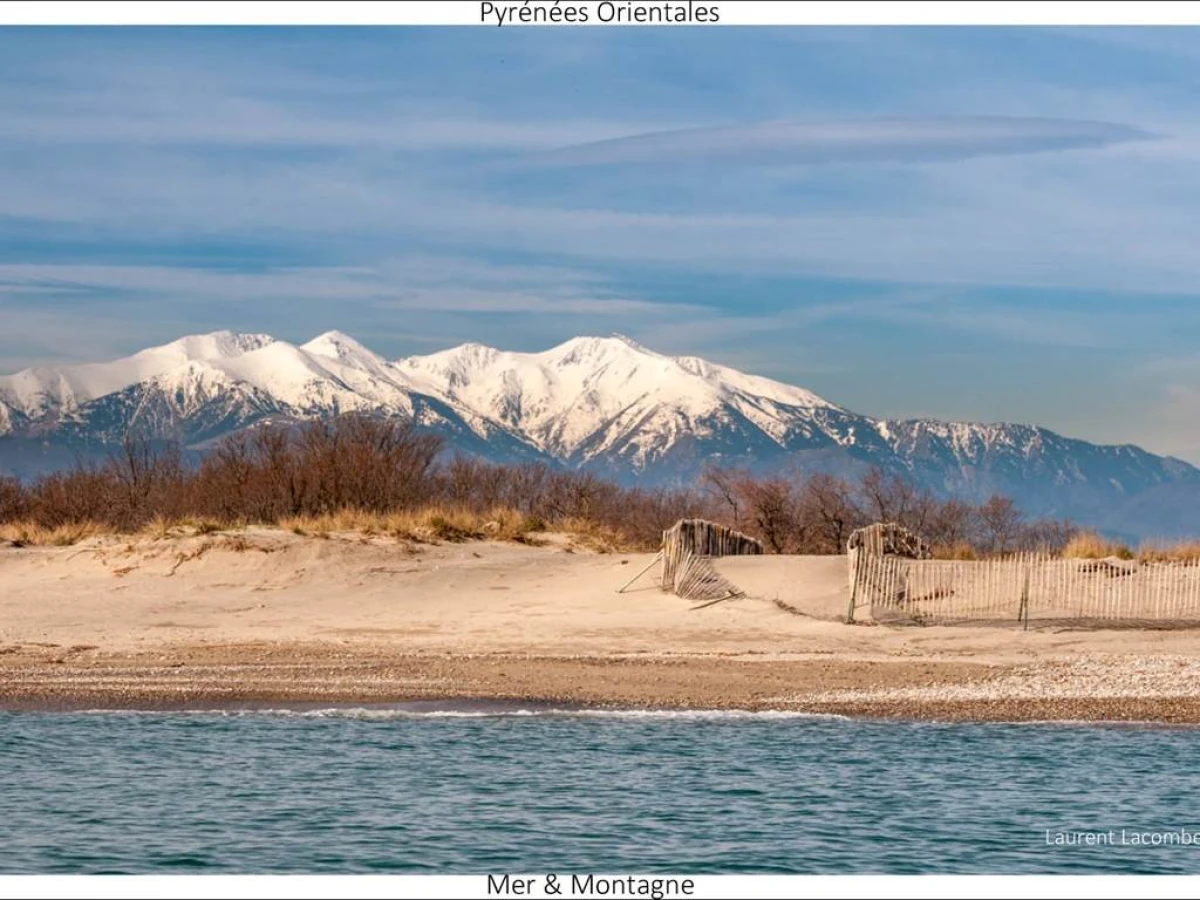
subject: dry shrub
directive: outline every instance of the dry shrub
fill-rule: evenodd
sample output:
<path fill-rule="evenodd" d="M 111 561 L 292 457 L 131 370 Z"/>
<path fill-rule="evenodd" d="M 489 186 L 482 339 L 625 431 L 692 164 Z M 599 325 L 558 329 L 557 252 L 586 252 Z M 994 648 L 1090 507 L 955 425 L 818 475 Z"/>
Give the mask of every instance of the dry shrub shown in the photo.
<path fill-rule="evenodd" d="M 434 538 L 454 542 L 461 542 L 466 540 L 483 538 L 485 534 L 481 531 L 475 531 L 458 523 L 465 517 L 457 516 L 458 522 L 452 520 L 443 515 L 436 514 L 429 517 L 428 522 L 428 527 Z"/>
<path fill-rule="evenodd" d="M 689 490 L 626 488 L 586 472 L 566 472 L 543 464 L 497 465 L 466 457 L 440 458 L 443 442 L 412 423 L 353 414 L 326 421 L 266 427 L 240 432 L 225 438 L 197 464 L 186 464 L 179 448 L 131 437 L 108 463 L 78 466 L 25 483 L 0 478 L 0 522 L 30 523 L 43 530 L 90 522 L 115 532 L 166 537 L 180 532 L 204 535 L 248 524 L 276 525 L 300 534 L 388 534 L 407 541 L 460 541 L 483 537 L 532 543 L 540 530 L 564 530 L 565 522 L 582 522 L 641 545 L 656 544 L 663 530 L 680 518 L 704 514 L 709 503 Z"/>
<path fill-rule="evenodd" d="M 876 521 L 893 521 L 926 538 L 942 556 L 963 559 L 1034 550 L 1081 556 L 1132 556 L 1128 547 L 1077 531 L 1071 522 L 1029 519 L 1006 498 L 995 496 L 977 504 L 941 499 L 898 476 L 874 469 L 856 481 L 817 473 L 795 471 L 764 478 L 739 469 L 710 469 L 690 487 L 626 487 L 585 471 L 564 471 L 543 463 L 502 465 L 462 456 L 445 458 L 441 440 L 409 422 L 350 414 L 331 420 L 248 429 L 225 438 L 198 463 L 186 462 L 179 448 L 130 437 L 109 462 L 48 474 L 28 484 L 0 477 L 0 523 L 29 531 L 24 543 L 64 541 L 81 532 L 147 533 L 163 537 L 188 529 L 199 536 L 254 524 L 278 526 L 300 535 L 387 535 L 406 542 L 462 541 L 483 538 L 538 544 L 537 533 L 549 531 L 573 533 L 579 546 L 602 550 L 658 548 L 662 532 L 681 518 L 700 517 L 728 525 L 762 541 L 769 552 L 842 554 L 851 531 Z M 1143 557 L 1200 558 L 1200 545 L 1144 548 Z"/>
<path fill-rule="evenodd" d="M 1108 539 L 1093 531 L 1084 531 L 1076 534 L 1063 547 L 1062 554 L 1064 558 L 1097 559 L 1113 557 L 1124 559 L 1133 559 L 1135 554 L 1128 546 L 1120 542 Z"/>

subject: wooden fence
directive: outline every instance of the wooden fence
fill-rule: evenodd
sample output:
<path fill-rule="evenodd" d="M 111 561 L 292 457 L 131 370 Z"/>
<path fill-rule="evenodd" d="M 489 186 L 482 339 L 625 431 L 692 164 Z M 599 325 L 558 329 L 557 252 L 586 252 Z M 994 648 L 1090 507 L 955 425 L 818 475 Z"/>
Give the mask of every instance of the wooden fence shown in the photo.
<path fill-rule="evenodd" d="M 1000 559 L 976 561 L 918 560 L 872 554 L 859 549 L 850 552 L 850 606 L 848 619 L 899 619 L 942 624 L 964 621 L 1013 621 L 1087 620 L 1170 623 L 1200 623 L 1200 561 L 1159 562 L 1065 559 L 1043 554 L 1020 554 Z"/>
<path fill-rule="evenodd" d="M 716 572 L 711 562 L 711 558 L 732 555 L 761 555 L 764 548 L 759 541 L 726 527 L 700 519 L 685 519 L 664 532 L 661 554 L 661 586 L 663 590 L 689 599 L 714 601 L 740 595 L 741 591 L 731 582 Z"/>

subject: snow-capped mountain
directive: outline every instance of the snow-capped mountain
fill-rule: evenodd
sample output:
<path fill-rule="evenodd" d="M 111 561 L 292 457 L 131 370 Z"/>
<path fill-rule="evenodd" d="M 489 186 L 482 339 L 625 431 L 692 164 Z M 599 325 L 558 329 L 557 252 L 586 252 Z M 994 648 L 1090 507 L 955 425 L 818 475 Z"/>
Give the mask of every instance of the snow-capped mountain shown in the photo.
<path fill-rule="evenodd" d="M 544 454 L 572 465 L 619 460 L 632 471 L 641 472 L 661 462 L 679 442 L 716 439 L 724 429 L 736 428 L 748 445 L 766 440 L 778 444 L 785 439 L 788 422 L 811 411 L 837 408 L 808 391 L 710 364 L 694 358 L 675 358 L 657 354 L 621 336 L 575 338 L 542 353 L 510 353 L 472 343 L 433 355 L 399 360 L 395 368 L 429 386 L 451 403 L 513 430 Z"/>
<path fill-rule="evenodd" d="M 663 356 L 621 336 L 578 337 L 540 353 L 508 352 L 473 343 L 432 354 L 388 361 L 341 332 L 329 332 L 298 346 L 265 335 L 224 332 L 187 337 L 110 363 L 31 369 L 0 378 L 0 468 L 27 475 L 83 453 L 105 452 L 131 432 L 202 449 L 225 434 L 268 421 L 291 421 L 354 412 L 404 417 L 445 435 L 450 448 L 504 461 L 541 459 L 562 466 L 586 467 L 612 477 L 667 482 L 686 480 L 712 460 L 765 472 L 792 467 L 848 473 L 874 465 L 904 474 L 940 492 L 978 498 L 996 490 L 1012 495 L 1031 513 L 1069 515 L 1128 533 L 1169 533 L 1200 528 L 1200 514 L 1156 518 L 1146 496 L 1196 497 L 1200 492 L 1200 469 L 1129 446 L 1102 446 L 1074 440 L 1035 426 L 876 419 L 849 411 L 803 389 L 691 357 Z M 1136 497 L 1138 514 L 1132 521 L 1120 511 Z"/>

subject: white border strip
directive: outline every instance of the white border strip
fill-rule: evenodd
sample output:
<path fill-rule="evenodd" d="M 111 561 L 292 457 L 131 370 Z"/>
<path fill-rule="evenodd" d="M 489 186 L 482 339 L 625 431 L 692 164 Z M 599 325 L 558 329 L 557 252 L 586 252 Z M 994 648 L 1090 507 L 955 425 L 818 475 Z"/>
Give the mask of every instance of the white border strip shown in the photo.
<path fill-rule="evenodd" d="M 0 876 L 0 890 L 13 896 L 33 898 L 159 898 L 206 898 L 217 896 L 303 900 L 307 898 L 391 898 L 402 897 L 453 898 L 554 897 L 560 900 L 588 897 L 648 897 L 652 894 L 581 893 L 575 890 L 570 875 L 557 875 L 552 887 L 561 887 L 561 892 L 546 891 L 547 874 L 509 876 L 509 892 L 494 890 L 502 875 L 494 876 L 491 886 L 486 875 L 456 876 L 445 875 L 248 876 Z M 1156 898 L 1194 898 L 1198 879 L 1188 876 L 964 876 L 853 876 L 657 875 L 632 877 L 691 884 L 689 892 L 663 892 L 664 900 L 682 897 L 716 900 L 741 900 L 745 898 L 853 898 L 864 897 L 955 899 L 966 896 L 987 900 L 1023 896 L 1048 896 L 1094 900 L 1123 897 Z M 511 889 L 518 877 L 530 879 L 519 893 Z M 593 879 L 629 879 L 628 875 L 607 874 Z"/>
<path fill-rule="evenodd" d="M 712 15 L 698 16 L 695 11 L 701 7 L 718 10 L 718 25 L 1200 25 L 1200 3 L 1193 0 L 1095 0 L 1085 3 L 1044 0 L 977 0 L 967 3 L 888 0 L 658 0 L 474 0 L 334 0 L 264 0 L 176 0 L 172 2 L 49 0 L 6 0 L 0 3 L 0 25 L 444 25 L 497 27 L 496 7 L 512 12 L 523 7 L 569 7 L 586 12 L 586 26 L 636 24 L 627 21 L 628 10 L 640 6 L 692 10 L 682 24 L 702 24 L 710 28 Z M 564 24 L 540 27 L 571 27 Z"/>

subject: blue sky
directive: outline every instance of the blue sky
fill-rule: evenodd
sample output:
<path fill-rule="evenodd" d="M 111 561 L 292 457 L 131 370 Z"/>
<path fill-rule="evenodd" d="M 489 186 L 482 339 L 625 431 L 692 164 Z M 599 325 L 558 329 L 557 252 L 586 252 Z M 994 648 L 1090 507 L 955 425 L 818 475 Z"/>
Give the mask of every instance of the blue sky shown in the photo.
<path fill-rule="evenodd" d="M 297 342 L 337 327 L 391 358 L 473 340 L 519 350 L 541 349 L 577 334 L 624 333 L 663 353 L 693 354 L 802 385 L 858 412 L 1036 423 L 1091 440 L 1134 443 L 1200 463 L 1200 31 L 1184 29 L 248 29 L 0 29 L 0 369 L 114 357 L 197 330 L 260 330 Z"/>

